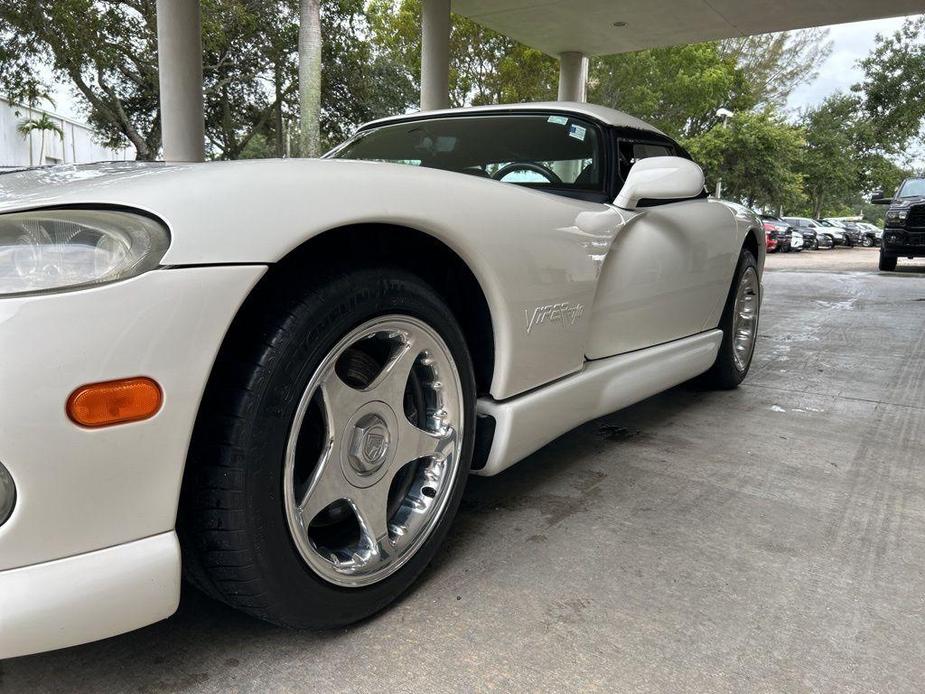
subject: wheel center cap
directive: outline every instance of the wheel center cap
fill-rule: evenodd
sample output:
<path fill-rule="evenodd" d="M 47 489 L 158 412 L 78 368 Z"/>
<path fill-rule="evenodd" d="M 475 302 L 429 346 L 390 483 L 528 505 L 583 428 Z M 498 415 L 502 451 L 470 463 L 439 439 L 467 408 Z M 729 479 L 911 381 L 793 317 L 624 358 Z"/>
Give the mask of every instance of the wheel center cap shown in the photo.
<path fill-rule="evenodd" d="M 371 413 L 363 416 L 355 423 L 351 436 L 348 458 L 350 465 L 359 476 L 367 476 L 375 474 L 382 466 L 388 456 L 391 440 L 389 429 L 384 419 L 377 414 Z"/>

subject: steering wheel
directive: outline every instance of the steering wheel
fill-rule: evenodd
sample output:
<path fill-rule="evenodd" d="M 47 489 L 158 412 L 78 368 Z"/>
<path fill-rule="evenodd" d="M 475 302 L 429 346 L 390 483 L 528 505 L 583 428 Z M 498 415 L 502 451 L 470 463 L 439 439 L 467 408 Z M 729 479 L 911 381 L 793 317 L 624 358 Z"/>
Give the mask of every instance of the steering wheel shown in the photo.
<path fill-rule="evenodd" d="M 530 171 L 538 174 L 544 177 L 552 184 L 561 184 L 562 180 L 557 174 L 548 168 L 539 164 L 527 162 L 516 162 L 507 165 L 498 170 L 492 177 L 495 180 L 501 181 L 504 177 L 513 172 L 518 171 Z"/>

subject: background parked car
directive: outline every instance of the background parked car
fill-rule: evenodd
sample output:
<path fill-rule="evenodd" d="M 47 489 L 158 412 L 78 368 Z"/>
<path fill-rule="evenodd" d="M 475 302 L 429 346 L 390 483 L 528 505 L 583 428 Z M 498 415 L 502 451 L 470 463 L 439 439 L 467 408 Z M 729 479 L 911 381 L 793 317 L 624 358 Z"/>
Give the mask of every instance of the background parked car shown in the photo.
<path fill-rule="evenodd" d="M 861 229 L 857 222 L 846 220 L 841 220 L 828 218 L 820 221 L 824 224 L 829 223 L 844 230 L 847 246 L 852 247 L 861 244 L 862 236 Z"/>
<path fill-rule="evenodd" d="M 796 229 L 804 235 L 804 241 L 808 234 L 812 234 L 815 237 L 813 247 L 816 249 L 831 249 L 835 244 L 835 229 L 832 227 L 826 227 L 811 219 L 799 217 L 782 217 L 780 219 Z M 839 234 L 843 241 L 843 234 Z"/>
<path fill-rule="evenodd" d="M 804 244 L 804 239 L 802 234 L 799 231 L 793 230 L 791 232 L 791 244 L 790 248 L 791 252 L 799 252 L 803 250 Z"/>
<path fill-rule="evenodd" d="M 778 251 L 778 241 L 775 235 L 771 232 L 766 230 L 765 232 L 766 238 L 766 249 L 768 253 L 774 253 Z"/>
<path fill-rule="evenodd" d="M 868 222 L 859 222 L 858 225 L 861 235 L 860 240 L 861 245 L 865 247 L 881 246 L 883 230 L 875 225 Z"/>
<path fill-rule="evenodd" d="M 768 215 L 758 215 L 762 220 L 763 226 L 767 236 L 774 238 L 774 249 L 768 246 L 769 252 L 787 252 L 793 249 L 792 234 L 793 230 L 791 226 L 785 222 L 775 217 Z M 801 239 L 801 248 L 802 246 L 802 237 Z"/>
<path fill-rule="evenodd" d="M 850 245 L 850 241 L 843 226 L 839 223 L 827 220 L 812 220 L 819 224 L 827 233 L 831 234 L 835 245 L 848 246 Z"/>
<path fill-rule="evenodd" d="M 925 177 L 905 179 L 892 198 L 886 198 L 881 190 L 875 193 L 871 201 L 875 204 L 889 205 L 886 215 L 884 232 L 881 243 L 879 268 L 882 272 L 895 270 L 898 258 L 925 257 Z"/>
<path fill-rule="evenodd" d="M 803 249 L 808 250 L 818 250 L 818 244 L 817 235 L 814 230 L 807 228 L 795 229 L 795 231 L 801 235 L 803 239 Z"/>

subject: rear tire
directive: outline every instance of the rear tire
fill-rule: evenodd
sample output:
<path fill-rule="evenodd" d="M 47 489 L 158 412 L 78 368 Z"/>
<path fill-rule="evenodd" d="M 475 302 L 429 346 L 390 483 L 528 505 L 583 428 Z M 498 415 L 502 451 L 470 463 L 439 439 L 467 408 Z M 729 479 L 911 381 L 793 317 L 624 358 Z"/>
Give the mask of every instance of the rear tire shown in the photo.
<path fill-rule="evenodd" d="M 713 366 L 698 379 L 703 387 L 723 390 L 736 388 L 744 379 L 749 371 L 757 339 L 761 300 L 757 263 L 751 252 L 743 247 L 719 326 L 723 333 L 721 345 Z"/>
<path fill-rule="evenodd" d="M 450 310 L 433 289 L 412 274 L 396 269 L 362 269 L 337 273 L 309 284 L 294 278 L 274 284 L 234 327 L 214 369 L 194 434 L 181 502 L 179 525 L 185 570 L 208 594 L 263 620 L 294 628 L 335 628 L 361 620 L 384 608 L 409 587 L 435 556 L 456 514 L 470 468 L 475 432 L 475 379 L 465 339 Z"/>
<path fill-rule="evenodd" d="M 879 259 L 879 271 L 894 271 L 897 266 L 898 257 L 885 255 L 882 248 L 881 249 Z"/>
<path fill-rule="evenodd" d="M 866 248 L 872 247 L 874 244 L 873 240 L 868 236 L 864 236 L 862 241 L 862 245 Z"/>

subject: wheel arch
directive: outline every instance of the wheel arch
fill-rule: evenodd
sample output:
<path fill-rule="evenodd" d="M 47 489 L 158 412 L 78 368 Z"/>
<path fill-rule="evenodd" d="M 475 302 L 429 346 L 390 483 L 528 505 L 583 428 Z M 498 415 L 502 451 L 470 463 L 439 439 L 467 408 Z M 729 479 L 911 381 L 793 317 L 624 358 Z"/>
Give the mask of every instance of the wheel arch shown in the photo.
<path fill-rule="evenodd" d="M 272 290 L 281 283 L 310 285 L 311 278 L 317 274 L 345 268 L 387 264 L 403 269 L 423 279 L 437 291 L 452 311 L 462 330 L 473 361 L 477 390 L 480 395 L 490 391 L 495 365 L 495 326 L 486 293 L 469 264 L 454 249 L 433 235 L 408 226 L 384 223 L 361 223 L 332 228 L 305 240 L 273 264 L 250 293 L 233 321 L 226 343 L 237 331 L 238 324 L 247 322 L 248 315 L 272 298 Z"/>
<path fill-rule="evenodd" d="M 745 249 L 749 250 L 758 262 L 760 260 L 759 249 L 761 231 L 753 227 L 750 227 L 747 232 L 742 246 Z"/>

